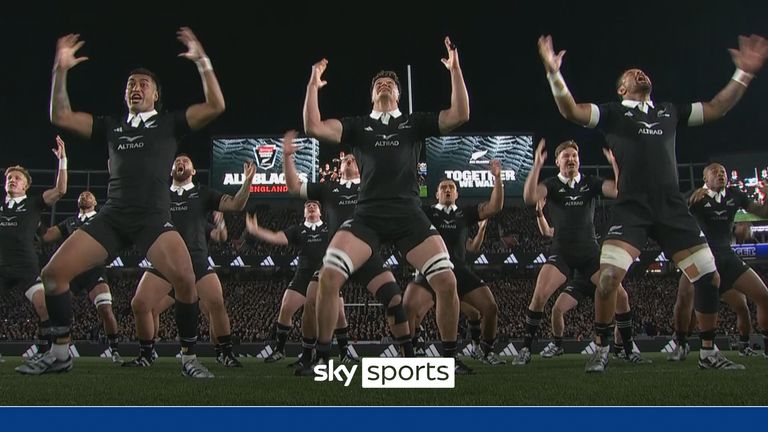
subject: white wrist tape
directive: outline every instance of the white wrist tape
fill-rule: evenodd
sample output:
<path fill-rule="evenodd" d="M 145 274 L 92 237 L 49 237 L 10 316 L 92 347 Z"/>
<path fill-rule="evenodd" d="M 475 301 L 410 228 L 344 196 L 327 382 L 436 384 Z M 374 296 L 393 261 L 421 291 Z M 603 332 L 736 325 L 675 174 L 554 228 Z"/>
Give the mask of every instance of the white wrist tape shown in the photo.
<path fill-rule="evenodd" d="M 59 159 L 59 170 L 67 170 L 68 168 L 68 161 L 66 157 L 64 158 Z"/>
<path fill-rule="evenodd" d="M 746 88 L 754 77 L 754 75 L 737 68 L 734 74 L 731 79 L 744 86 Z"/>
<path fill-rule="evenodd" d="M 209 57 L 203 57 L 196 61 L 196 64 L 200 73 L 204 73 L 205 71 L 209 71 L 213 70 L 211 61 L 210 61 Z"/>
<path fill-rule="evenodd" d="M 558 97 L 563 96 L 569 94 L 569 90 L 560 72 L 558 71 L 554 73 L 547 73 L 547 78 L 549 82 L 553 96 Z"/>

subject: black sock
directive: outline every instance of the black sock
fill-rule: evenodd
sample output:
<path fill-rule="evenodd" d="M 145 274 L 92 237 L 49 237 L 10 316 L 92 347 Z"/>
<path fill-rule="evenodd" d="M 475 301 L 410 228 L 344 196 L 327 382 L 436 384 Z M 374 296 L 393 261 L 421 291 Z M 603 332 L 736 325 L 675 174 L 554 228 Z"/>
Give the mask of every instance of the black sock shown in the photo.
<path fill-rule="evenodd" d="M 624 352 L 628 356 L 632 353 L 633 349 L 632 326 L 632 311 L 624 313 L 616 314 L 616 325 L 620 334 L 622 338 Z"/>
<path fill-rule="evenodd" d="M 470 333 L 471 340 L 476 344 L 480 343 L 481 331 L 481 320 L 472 320 L 468 321 Z"/>
<path fill-rule="evenodd" d="M 554 339 L 554 343 L 556 347 L 560 348 L 562 344 L 562 337 L 559 337 L 555 336 Z"/>
<path fill-rule="evenodd" d="M 542 318 L 544 312 L 538 311 L 533 311 L 527 308 L 526 313 L 526 335 L 524 338 L 524 347 L 531 349 L 530 348 L 533 341 L 536 337 Z"/>
<path fill-rule="evenodd" d="M 740 335 L 739 340 L 739 351 L 743 351 L 750 346 L 749 339 L 750 337 L 748 333 L 747 335 Z"/>
<path fill-rule="evenodd" d="M 108 341 L 111 351 L 115 352 L 119 350 L 119 335 L 117 334 L 111 334 L 107 336 Z"/>
<path fill-rule="evenodd" d="M 701 348 L 702 350 L 705 349 L 713 350 L 714 348 L 715 331 L 714 329 L 712 330 L 704 331 L 700 331 L 699 334 L 702 343 Z M 709 348 L 704 348 L 704 342 L 707 341 L 711 341 L 713 345 Z"/>
<path fill-rule="evenodd" d="M 673 339 L 679 347 L 680 346 L 687 344 L 688 335 L 684 332 L 680 333 L 679 332 L 675 332 L 673 338 Z"/>
<path fill-rule="evenodd" d="M 302 355 L 301 360 L 304 365 L 311 365 L 313 358 L 313 354 L 317 340 L 316 338 L 310 338 L 302 337 Z"/>
<path fill-rule="evenodd" d="M 595 331 L 596 335 L 600 337 L 600 341 L 595 341 L 597 346 L 604 347 L 609 346 L 610 342 L 610 336 L 612 332 L 611 323 L 604 323 L 594 322 Z"/>
<path fill-rule="evenodd" d="M 43 353 L 49 349 L 52 342 L 51 337 L 50 331 L 51 323 L 50 319 L 40 322 L 39 327 L 40 332 L 37 343 L 38 347 L 38 352 Z"/>
<path fill-rule="evenodd" d="M 612 344 L 612 353 L 617 355 L 622 351 L 623 351 L 625 346 L 622 341 L 622 343 L 618 342 L 614 340 Z"/>
<path fill-rule="evenodd" d="M 331 341 L 324 343 L 318 341 L 316 345 L 316 353 L 318 361 L 322 360 L 328 365 L 331 345 Z"/>
<path fill-rule="evenodd" d="M 415 357 L 414 348 L 411 339 L 408 335 L 403 335 L 405 336 L 396 337 L 395 342 L 400 348 L 401 353 L 403 357 Z"/>
<path fill-rule="evenodd" d="M 293 327 L 284 325 L 278 322 L 276 325 L 276 332 L 277 344 L 275 350 L 284 353 L 284 349 L 287 341 L 289 333 Z"/>
<path fill-rule="evenodd" d="M 154 340 L 139 340 L 140 350 L 139 356 L 151 361 L 152 361 L 152 354 L 154 350 Z"/>
<path fill-rule="evenodd" d="M 493 348 L 495 344 L 495 340 L 486 340 L 488 339 L 481 341 L 481 348 L 484 354 L 488 355 L 486 354 L 493 352 Z"/>
<path fill-rule="evenodd" d="M 414 348 L 424 348 L 423 343 L 419 340 L 421 337 L 421 329 L 420 327 L 415 330 L 414 335 L 412 339 L 412 343 Z"/>
<path fill-rule="evenodd" d="M 339 347 L 339 351 L 342 356 L 345 354 L 348 343 L 348 326 L 343 327 L 335 329 L 334 333 Z"/>
<path fill-rule="evenodd" d="M 457 346 L 457 342 L 455 341 L 444 341 L 442 342 L 444 353 L 444 357 L 454 357 L 456 356 Z"/>
<path fill-rule="evenodd" d="M 229 335 L 224 335 L 217 338 L 219 342 L 216 346 L 217 350 L 217 355 L 221 354 L 225 356 L 232 356 L 232 343 L 231 338 L 232 340 L 231 334 L 227 334 Z"/>
<path fill-rule="evenodd" d="M 55 343 L 57 338 L 69 338 L 73 317 L 73 313 L 71 295 L 69 291 L 62 294 L 54 295 L 46 294 L 45 298 L 46 302 L 46 306 L 49 314 L 51 341 Z"/>
<path fill-rule="evenodd" d="M 198 302 L 190 303 L 186 303 L 182 302 L 177 299 L 174 305 L 174 310 L 181 347 L 181 351 L 182 355 L 195 355 L 195 347 L 197 339 L 199 307 Z"/>

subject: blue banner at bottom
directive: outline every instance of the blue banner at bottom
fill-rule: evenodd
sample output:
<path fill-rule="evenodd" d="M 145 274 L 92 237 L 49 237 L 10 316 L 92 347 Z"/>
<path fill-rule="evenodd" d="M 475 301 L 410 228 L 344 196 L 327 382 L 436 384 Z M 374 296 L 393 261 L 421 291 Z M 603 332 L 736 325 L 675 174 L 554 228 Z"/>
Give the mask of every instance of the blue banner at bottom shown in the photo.
<path fill-rule="evenodd" d="M 186 432 L 220 430 L 268 430 L 272 428 L 288 429 L 331 430 L 397 431 L 406 430 L 446 430 L 471 429 L 511 430 L 523 426 L 536 429 L 573 431 L 603 429 L 619 425 L 622 432 L 679 429 L 683 424 L 685 429 L 714 430 L 721 427 L 728 428 L 734 425 L 758 425 L 764 422 L 768 412 L 767 407 L 645 407 L 634 408 L 624 407 L 381 407 L 138 407 L 51 407 L 21 407 L 17 408 L 0 408 L 0 422 L 3 430 L 25 429 L 37 425 L 56 432 L 69 431 L 145 431 L 182 430 Z"/>

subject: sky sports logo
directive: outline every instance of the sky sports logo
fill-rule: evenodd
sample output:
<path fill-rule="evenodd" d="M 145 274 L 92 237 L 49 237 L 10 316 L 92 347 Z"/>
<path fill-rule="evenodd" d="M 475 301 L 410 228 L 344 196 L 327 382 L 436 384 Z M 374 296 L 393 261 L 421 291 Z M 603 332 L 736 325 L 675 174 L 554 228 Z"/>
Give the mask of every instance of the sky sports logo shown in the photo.
<path fill-rule="evenodd" d="M 337 364 L 331 359 L 327 365 L 320 364 L 314 367 L 315 376 L 313 381 L 320 382 L 343 382 L 345 387 L 350 385 L 356 373 L 360 368 L 363 388 L 455 388 L 455 358 L 445 358 L 433 357 L 431 358 L 362 358 L 361 366 L 355 365 L 349 366 L 342 364 Z"/>

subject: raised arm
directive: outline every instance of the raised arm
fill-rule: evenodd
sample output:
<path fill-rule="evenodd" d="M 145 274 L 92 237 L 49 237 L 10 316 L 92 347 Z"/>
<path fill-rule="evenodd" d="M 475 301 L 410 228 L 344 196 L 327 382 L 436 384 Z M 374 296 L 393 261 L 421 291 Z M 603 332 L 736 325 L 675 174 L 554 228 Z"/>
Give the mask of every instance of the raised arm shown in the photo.
<path fill-rule="evenodd" d="M 475 253 L 479 252 L 480 250 L 486 234 L 487 223 L 488 221 L 487 219 L 483 219 L 478 222 L 478 231 L 475 237 L 468 239 L 466 243 L 466 250 L 470 252 Z"/>
<path fill-rule="evenodd" d="M 768 218 L 768 199 L 765 204 L 761 204 L 755 201 L 750 202 L 746 210 L 749 212 L 762 218 Z M 761 193 L 765 196 L 768 196 L 768 186 L 761 186 L 760 189 Z"/>
<path fill-rule="evenodd" d="M 603 153 L 611 166 L 613 170 L 614 176 L 614 180 L 604 180 L 602 184 L 602 195 L 608 198 L 616 198 L 618 194 L 618 190 L 617 186 L 619 177 L 619 169 L 613 153 L 611 149 L 604 148 Z"/>
<path fill-rule="evenodd" d="M 202 128 L 223 113 L 225 109 L 225 103 L 223 95 L 216 76 L 213 70 L 212 65 L 201 44 L 189 27 L 181 27 L 177 32 L 177 39 L 186 46 L 187 51 L 178 55 L 192 61 L 196 64 L 201 77 L 205 99 L 205 102 L 189 106 L 186 111 L 186 116 L 187 122 L 192 130 L 197 130 Z"/>
<path fill-rule="evenodd" d="M 343 128 L 341 122 L 336 119 L 331 119 L 323 120 L 319 111 L 318 96 L 318 91 L 328 83 L 322 79 L 322 75 L 327 67 L 328 59 L 322 59 L 313 65 L 309 82 L 307 86 L 303 111 L 303 118 L 305 133 L 310 136 L 324 142 L 334 143 L 338 144 L 341 140 Z"/>
<path fill-rule="evenodd" d="M 503 209 L 504 201 L 504 187 L 501 178 L 501 164 L 499 160 L 492 160 L 490 164 L 490 171 L 494 178 L 494 187 L 489 201 L 479 204 L 478 211 L 480 220 L 483 220 L 493 216 Z"/>
<path fill-rule="evenodd" d="M 297 135 L 297 131 L 291 130 L 285 133 L 283 141 L 283 170 L 288 190 L 291 195 L 298 196 L 301 194 L 301 188 L 302 184 L 295 166 L 295 162 L 293 156 L 296 150 L 294 144 L 294 140 Z"/>
<path fill-rule="evenodd" d="M 533 165 L 524 185 L 523 195 L 524 201 L 527 205 L 534 205 L 539 201 L 546 198 L 547 194 L 547 189 L 543 184 L 539 184 L 539 180 L 540 172 L 547 155 L 545 148 L 545 140 L 541 139 L 539 142 L 534 154 L 534 160 Z"/>
<path fill-rule="evenodd" d="M 552 37 L 549 35 L 539 37 L 538 42 L 538 50 L 546 71 L 548 79 L 554 99 L 562 116 L 568 120 L 581 125 L 590 125 L 592 120 L 592 112 L 595 105 L 587 103 L 577 103 L 571 94 L 560 72 L 563 57 L 567 51 L 563 50 L 555 54 L 553 48 Z"/>
<path fill-rule="evenodd" d="M 541 234 L 546 237 L 554 237 L 554 228 L 550 227 L 543 213 L 543 209 L 545 205 L 546 200 L 542 199 L 536 203 L 536 213 L 537 225 Z"/>
<path fill-rule="evenodd" d="M 253 236 L 265 242 L 277 245 L 287 245 L 290 243 L 284 231 L 275 232 L 261 227 L 258 224 L 257 218 L 255 214 L 246 214 L 246 231 Z"/>
<path fill-rule="evenodd" d="M 52 150 L 58 160 L 58 170 L 55 187 L 44 191 L 43 194 L 43 199 L 46 205 L 51 206 L 66 194 L 68 181 L 68 171 L 65 144 L 61 137 L 57 135 L 56 138 L 57 148 Z"/>
<path fill-rule="evenodd" d="M 48 228 L 41 238 L 44 243 L 52 243 L 57 241 L 64 237 L 58 225 L 55 225 Z"/>
<path fill-rule="evenodd" d="M 88 60 L 88 57 L 75 57 L 75 53 L 84 45 L 85 41 L 79 41 L 79 34 L 69 34 L 58 39 L 53 69 L 52 84 L 50 102 L 50 120 L 56 126 L 70 131 L 84 138 L 91 138 L 93 119 L 90 113 L 76 112 L 72 111 L 67 90 L 67 78 L 68 72 L 71 68 L 84 61 Z"/>
<path fill-rule="evenodd" d="M 689 124 L 694 125 L 713 121 L 722 117 L 740 100 L 754 76 L 762 67 L 768 54 L 768 40 L 756 35 L 748 36 L 739 36 L 739 49 L 729 49 L 730 54 L 737 69 L 730 81 L 713 99 L 707 102 L 702 102 L 700 106 L 701 112 L 696 114 L 697 107 L 695 103 Z M 695 121 L 698 114 L 700 121 Z"/>
<path fill-rule="evenodd" d="M 223 195 L 219 204 L 219 210 L 223 212 L 230 212 L 241 211 L 244 209 L 249 197 L 253 178 L 256 171 L 256 165 L 251 161 L 243 163 L 244 179 L 243 183 L 235 196 Z"/>
<path fill-rule="evenodd" d="M 457 128 L 469 120 L 470 113 L 468 92 L 464 80 L 459 61 L 458 51 L 455 45 L 451 43 L 450 39 L 447 35 L 444 40 L 447 51 L 447 59 L 440 59 L 451 74 L 451 104 L 450 108 L 440 111 L 439 116 L 439 130 L 443 135 Z"/>
<path fill-rule="evenodd" d="M 214 215 L 214 227 L 212 231 L 211 229 L 210 237 L 212 241 L 219 243 L 225 242 L 228 238 L 228 234 L 226 225 L 223 213 L 215 210 Z"/>

